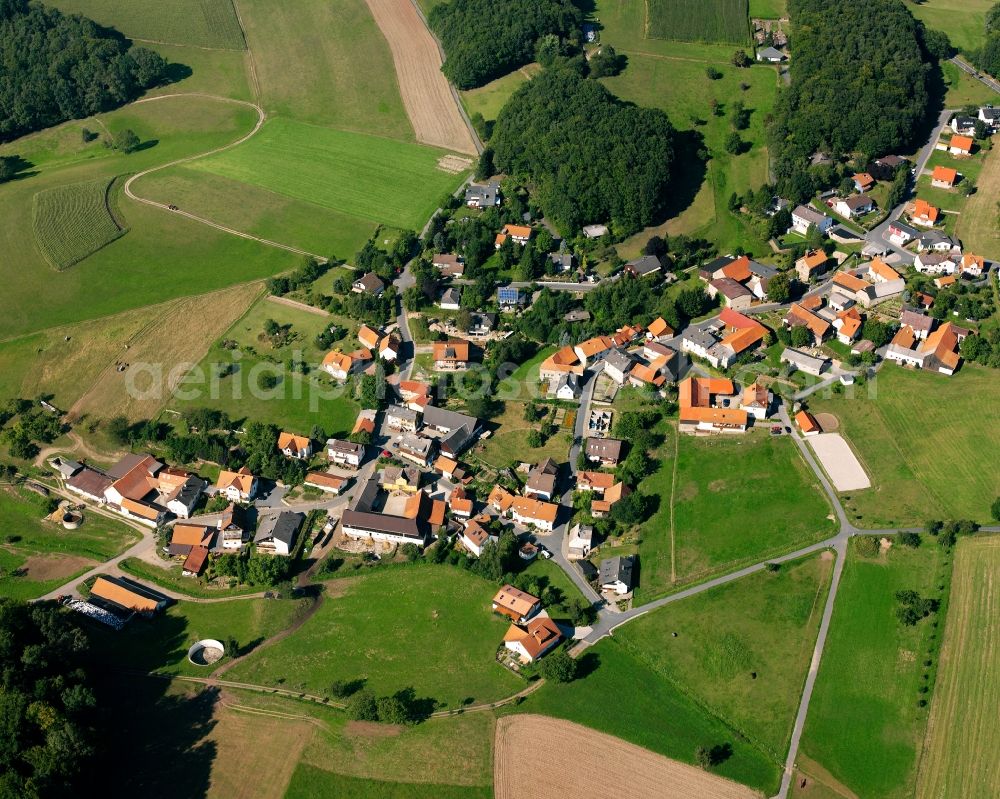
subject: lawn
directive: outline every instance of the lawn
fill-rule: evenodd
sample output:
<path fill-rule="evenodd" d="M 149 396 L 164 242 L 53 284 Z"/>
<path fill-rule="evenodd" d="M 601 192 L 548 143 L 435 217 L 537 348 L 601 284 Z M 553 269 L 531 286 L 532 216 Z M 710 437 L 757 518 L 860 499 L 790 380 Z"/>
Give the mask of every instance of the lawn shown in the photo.
<path fill-rule="evenodd" d="M 491 421 L 499 426 L 488 440 L 480 442 L 472 451 L 475 455 L 488 464 L 497 468 L 507 467 L 514 463 L 526 462 L 535 463 L 550 457 L 559 462 L 566 462 L 572 441 L 572 432 L 560 430 L 546 440 L 541 447 L 533 448 L 528 444 L 528 434 L 530 430 L 538 428 L 540 423 L 527 423 L 524 419 L 525 402 L 507 401 L 503 414 Z"/>
<path fill-rule="evenodd" d="M 982 413 L 1000 386 L 1000 372 L 966 364 L 952 377 L 886 364 L 864 389 L 824 399 L 815 394 L 810 403 L 811 412 L 829 412 L 839 417 L 841 428 L 873 479 L 873 488 L 840 497 L 855 525 L 875 528 L 922 525 L 929 518 L 967 518 L 985 522 L 989 516 L 989 503 L 1000 494 L 1000 475 L 993 467 L 993 454 L 1000 445 L 1000 421 L 995 414 Z M 927 396 L 934 396 L 934 402 L 925 402 Z"/>
<path fill-rule="evenodd" d="M 8 256 L 0 264 L 0 276 L 6 289 L 0 301 L 0 340 L 51 327 L 96 318 L 184 296 L 198 294 L 275 274 L 297 265 L 299 256 L 231 235 L 161 210 L 122 198 L 121 209 L 130 226 L 130 232 L 66 271 L 55 272 L 36 249 L 31 222 L 32 196 L 45 189 L 133 172 L 233 141 L 251 128 L 256 116 L 250 109 L 204 98 L 185 97 L 135 104 L 100 117 L 112 131 L 131 127 L 149 147 L 128 155 L 113 153 L 96 142 L 84 145 L 79 133 L 85 124 L 73 122 L 30 138 L 0 147 L 0 156 L 19 152 L 34 164 L 36 175 L 0 185 L 0 204 L 5 212 L 0 219 L 0 250 Z M 45 285 L 45 301 L 40 301 L 38 287 Z"/>
<path fill-rule="evenodd" d="M 80 13 L 105 26 L 113 27 L 131 38 L 210 48 L 243 50 L 245 45 L 231 0 L 133 0 L 125 4 L 114 0 L 56 0 L 53 4 L 65 13 Z"/>
<path fill-rule="evenodd" d="M 342 129 L 375 134 L 405 141 L 414 141 L 414 134 L 400 96 L 391 53 L 364 0 L 339 0 L 335 4 L 319 0 L 301 0 L 295 3 L 282 3 L 271 0 L 240 0 L 239 7 L 249 46 L 253 54 L 260 86 L 262 104 L 271 115 Z"/>
<path fill-rule="evenodd" d="M 32 221 L 36 244 L 50 265 L 57 269 L 65 269 L 82 260 L 126 233 L 127 226 L 118 209 L 117 196 L 120 179 L 99 178 L 93 181 L 56 187 L 37 193 L 33 199 Z"/>
<path fill-rule="evenodd" d="M 438 706 L 457 707 L 466 701 L 482 702 L 502 698 L 524 688 L 524 682 L 495 662 L 494 656 L 508 624 L 490 611 L 490 601 L 498 586 L 452 567 L 427 565 L 396 569 L 335 583 L 344 595 L 327 597 L 319 610 L 293 636 L 247 659 L 229 672 L 232 678 L 326 695 L 333 680 L 363 680 L 378 696 L 412 688 L 418 699 L 432 699 Z"/>
<path fill-rule="evenodd" d="M 248 419 L 268 422 L 306 435 L 318 424 L 329 435 L 346 434 L 352 428 L 358 409 L 346 386 L 336 384 L 317 368 L 326 352 L 317 348 L 314 340 L 317 334 L 335 322 L 348 328 L 348 336 L 340 344 L 344 349 L 355 347 L 356 326 L 348 320 L 309 312 L 272 302 L 265 297 L 256 303 L 213 343 L 207 354 L 179 386 L 169 406 L 177 410 L 192 407 L 206 407 L 224 411 L 234 419 Z M 269 318 L 288 330 L 283 340 L 273 340 L 264 335 L 264 324 Z M 291 360 L 306 364 L 311 374 L 304 375 L 287 367 Z M 273 374 L 280 381 L 273 388 L 264 389 L 260 380 Z M 237 371 L 220 378 L 220 365 Z M 236 349 L 227 348 L 222 342 L 236 342 Z"/>
<path fill-rule="evenodd" d="M 760 572 L 647 614 L 615 631 L 615 638 L 629 653 L 717 717 L 778 763 L 785 755 L 826 598 L 833 559 L 817 556 L 784 565 L 778 573 Z"/>
<path fill-rule="evenodd" d="M 734 44 L 749 44 L 748 0 L 645 0 L 647 14 L 646 25 L 646 35 L 651 38 Z"/>
<path fill-rule="evenodd" d="M 998 96 L 994 91 L 949 61 L 944 61 L 940 63 L 947 92 L 944 102 L 945 108 L 958 108 L 968 105 L 994 104 Z"/>
<path fill-rule="evenodd" d="M 1000 615 L 1000 595 L 996 585 L 1000 567 L 1000 538 L 993 536 L 960 541 L 955 556 L 952 590 L 944 637 L 939 676 L 921 762 L 916 794 L 919 799 L 947 796 L 990 797 L 1000 795 L 1000 771 L 997 767 L 996 751 L 1000 743 L 1000 727 L 996 723 L 1000 689 L 997 677 L 1000 661 L 997 620 Z"/>
<path fill-rule="evenodd" d="M 621 738 L 682 762 L 693 763 L 697 748 L 730 745 L 733 754 L 713 770 L 720 775 L 744 783 L 771 795 L 777 790 L 781 767 L 668 682 L 658 673 L 632 654 L 614 638 L 602 640 L 581 656 L 585 675 L 568 684 L 547 683 L 518 706 L 518 711 L 564 718 Z"/>
<path fill-rule="evenodd" d="M 840 585 L 830 629 L 801 744 L 809 772 L 808 760 L 820 764 L 820 773 L 809 775 L 822 781 L 826 774 L 856 795 L 900 799 L 913 795 L 917 762 L 928 712 L 917 707 L 921 678 L 933 628 L 929 621 L 910 628 L 896 621 L 894 592 L 913 589 L 925 596 L 937 596 L 936 586 L 942 564 L 941 550 L 930 539 L 915 551 L 898 545 L 874 558 L 861 557 L 855 544 L 851 546 Z"/>
<path fill-rule="evenodd" d="M 985 41 L 985 16 L 995 0 L 926 0 L 919 4 L 912 4 L 908 7 L 914 15 L 928 26 L 945 32 L 954 46 L 968 53 L 980 49 Z"/>
<path fill-rule="evenodd" d="M 444 194 L 451 193 L 461 181 L 461 177 L 439 170 L 435 164 L 445 151 L 380 137 L 321 128 L 280 118 L 268 121 L 260 132 L 246 143 L 232 150 L 194 162 L 192 167 L 332 209 L 341 213 L 398 227 L 422 228 Z"/>
<path fill-rule="evenodd" d="M 86 513 L 84 523 L 79 529 L 70 531 L 44 518 L 45 510 L 42 499 L 35 494 L 5 486 L 0 489 L 0 526 L 5 536 L 0 548 L 0 595 L 23 599 L 40 596 L 66 583 L 101 562 L 112 558 L 140 539 L 132 528 L 91 511 Z M 16 577 L 12 572 L 25 569 L 25 574 Z"/>
<path fill-rule="evenodd" d="M 531 77 L 539 71 L 540 67 L 536 64 L 529 64 L 504 76 L 492 81 L 481 87 L 474 89 L 460 92 L 460 96 L 470 116 L 475 113 L 481 113 L 486 120 L 495 120 L 500 110 L 512 94 Z"/>
<path fill-rule="evenodd" d="M 833 524 L 828 518 L 829 506 L 816 479 L 789 437 L 774 439 L 761 433 L 744 436 L 702 438 L 682 437 L 680 441 L 676 488 L 673 496 L 676 545 L 675 561 L 679 581 L 686 582 L 702 579 L 715 572 L 759 561 L 833 535 Z"/>
<path fill-rule="evenodd" d="M 207 637 L 224 643 L 234 639 L 242 652 L 250 650 L 288 627 L 307 609 L 308 600 L 245 599 L 211 604 L 179 601 L 162 614 L 151 619 L 136 618 L 120 632 L 94 626 L 93 643 L 96 659 L 120 669 L 128 669 L 159 674 L 193 675 L 207 677 L 214 669 L 210 666 L 196 666 L 186 658 L 190 645 Z M 220 665 L 227 663 L 229 658 L 220 661 Z"/>

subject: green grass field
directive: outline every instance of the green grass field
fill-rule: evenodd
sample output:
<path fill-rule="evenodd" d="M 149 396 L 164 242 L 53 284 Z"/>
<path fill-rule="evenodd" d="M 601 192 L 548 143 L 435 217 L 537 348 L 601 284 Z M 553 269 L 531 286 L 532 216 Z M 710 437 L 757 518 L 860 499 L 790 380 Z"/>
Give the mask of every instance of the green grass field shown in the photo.
<path fill-rule="evenodd" d="M 616 630 L 615 638 L 632 655 L 718 717 L 777 763 L 785 756 L 829 585 L 833 560 L 816 556 L 783 566 L 778 573 L 761 572 L 660 609 Z"/>
<path fill-rule="evenodd" d="M 747 0 L 652 0 L 645 0 L 647 15 L 646 33 L 650 38 L 735 44 L 747 44 L 749 40 L 748 5 Z"/>
<path fill-rule="evenodd" d="M 525 687 L 523 682 L 494 661 L 494 654 L 508 625 L 490 610 L 490 601 L 498 586 L 466 573 L 447 566 L 416 566 L 369 575 L 357 580 L 336 581 L 334 590 L 345 590 L 343 596 L 330 596 L 296 634 L 244 661 L 230 672 L 231 678 L 325 694 L 334 680 L 366 679 L 366 685 L 381 696 L 412 687 L 419 699 L 432 699 L 443 706 L 455 707 L 470 699 L 478 703 L 507 696 Z"/>
<path fill-rule="evenodd" d="M 756 19 L 780 19 L 788 16 L 787 0 L 749 0 L 749 17 Z"/>
<path fill-rule="evenodd" d="M 1000 683 L 996 678 L 1000 664 L 997 620 L 1000 615 L 1000 594 L 997 590 L 997 578 L 1000 573 L 1000 538 L 992 536 L 960 541 L 955 556 L 953 581 L 940 667 L 915 795 L 920 799 L 932 799 L 943 796 L 992 797 L 1000 794 L 1000 775 L 995 754 L 1000 743 L 1000 728 L 996 723 L 996 711 L 1000 697 Z"/>
<path fill-rule="evenodd" d="M 400 96 L 391 53 L 364 0 L 339 0 L 335 3 L 318 0 L 300 0 L 294 3 L 277 3 L 270 0 L 240 0 L 239 7 L 249 46 L 253 54 L 261 90 L 261 102 L 269 114 L 330 127 L 374 134 L 414 142 L 414 134 Z"/>
<path fill-rule="evenodd" d="M 870 559 L 861 556 L 852 544 L 839 589 L 829 634 L 802 739 L 802 752 L 855 795 L 892 799 L 913 796 L 917 761 L 928 713 L 916 705 L 932 628 L 929 622 L 913 627 L 901 626 L 894 614 L 894 591 L 914 589 L 924 596 L 935 596 L 942 554 L 931 539 L 915 550 L 895 545 L 886 553 Z"/>
<path fill-rule="evenodd" d="M 651 235 L 687 235 L 704 237 L 716 243 L 721 251 L 731 251 L 740 246 L 761 256 L 766 250 L 766 243 L 756 237 L 741 220 L 728 211 L 728 200 L 733 191 L 742 194 L 767 182 L 768 175 L 763 121 L 773 108 L 778 82 L 774 68 L 758 65 L 740 71 L 730 64 L 733 46 L 646 38 L 644 4 L 599 0 L 596 13 L 602 23 L 601 39 L 627 55 L 629 63 L 622 74 L 602 81 L 616 95 L 635 104 L 663 109 L 681 133 L 684 150 L 666 222 L 640 232 L 619 246 L 619 253 L 626 258 L 634 258 Z M 750 126 L 740 136 L 751 145 L 748 151 L 736 157 L 725 152 L 724 143 L 731 129 L 728 114 L 737 98 L 751 111 Z M 704 170 L 695 155 L 699 149 L 706 149 L 712 158 Z M 722 73 L 722 78 L 712 81 L 705 74 L 709 65 Z M 720 116 L 713 115 L 709 105 L 712 99 L 718 100 Z"/>
<path fill-rule="evenodd" d="M 524 402 L 509 401 L 505 403 L 505 412 L 492 421 L 500 427 L 490 438 L 476 445 L 470 452 L 491 466 L 498 468 L 506 467 L 517 462 L 527 462 L 536 463 L 549 457 L 559 462 L 565 461 L 572 443 L 572 432 L 560 430 L 546 440 L 541 447 L 533 448 L 527 443 L 530 430 L 539 428 L 539 423 L 529 423 L 524 420 Z"/>
<path fill-rule="evenodd" d="M 780 767 L 757 748 L 739 737 L 721 721 L 704 710 L 689 697 L 669 683 L 647 664 L 633 655 L 614 638 L 602 640 L 583 654 L 586 675 L 569 684 L 547 683 L 518 706 L 518 711 L 564 718 L 621 738 L 658 753 L 688 763 L 694 763 L 696 748 L 730 744 L 733 750 L 732 756 L 714 769 L 716 773 L 758 789 L 770 796 L 776 791 L 780 778 Z"/>
<path fill-rule="evenodd" d="M 993 4 L 993 0 L 926 0 L 926 2 L 910 5 L 911 12 L 929 27 L 943 31 L 948 35 L 952 44 L 961 50 L 968 52 L 980 49 L 985 41 L 985 14 Z"/>
<path fill-rule="evenodd" d="M 673 498 L 676 545 L 676 569 L 679 582 L 697 580 L 722 569 L 758 561 L 824 538 L 834 533 L 828 505 L 815 478 L 789 438 L 773 439 L 758 434 L 738 437 L 693 438 L 681 437 L 676 488 Z M 643 548 L 666 545 L 666 529 L 658 540 L 648 533 L 640 549 L 641 560 Z M 668 586 L 645 586 L 644 592 L 663 593 Z"/>
<path fill-rule="evenodd" d="M 307 201 L 294 198 L 189 166 L 179 166 L 155 173 L 137 182 L 144 195 L 168 204 L 175 204 L 187 211 L 230 227 L 294 246 L 316 254 L 346 260 L 354 257 L 375 230 L 376 224 Z"/>
<path fill-rule="evenodd" d="M 231 235 L 161 210 L 122 198 L 121 207 L 131 231 L 67 271 L 55 272 L 36 249 L 31 221 L 32 196 L 43 190 L 137 171 L 229 143 L 252 128 L 256 115 L 252 109 L 206 98 L 181 97 L 134 104 L 100 117 L 112 132 L 131 127 L 149 147 L 126 156 L 103 148 L 99 142 L 83 143 L 79 131 L 87 122 L 73 122 L 0 148 L 0 155 L 20 152 L 34 164 L 36 175 L 0 185 L 0 250 L 9 256 L 0 261 L 0 277 L 6 290 L 0 301 L 0 340 L 60 325 L 102 317 L 178 297 L 198 294 L 271 275 L 298 265 L 299 256 Z M 45 285 L 44 302 L 39 295 L 38 286 Z M 101 130 L 93 121 L 90 130 Z"/>
<path fill-rule="evenodd" d="M 868 386 L 849 395 L 823 399 L 814 394 L 809 406 L 813 412 L 830 412 L 840 418 L 841 430 L 862 460 L 873 482 L 872 488 L 840 497 L 856 525 L 874 528 L 922 524 L 929 518 L 968 518 L 984 522 L 989 518 L 989 505 L 1000 492 L 1000 476 L 992 466 L 992 454 L 1000 444 L 1000 419 L 981 411 L 1000 385 L 1000 375 L 995 371 L 966 364 L 952 377 L 920 371 L 912 371 L 888 363 Z M 924 401 L 933 395 L 933 402 Z"/>
<path fill-rule="evenodd" d="M 482 114 L 486 120 L 495 120 L 500 110 L 513 93 L 531 77 L 539 71 L 539 66 L 535 64 L 530 64 L 476 89 L 459 92 L 467 112 L 471 115 L 477 112 Z"/>
<path fill-rule="evenodd" d="M 23 599 L 28 599 L 43 595 L 91 568 L 99 562 L 110 559 L 140 539 L 138 533 L 121 523 L 91 512 L 85 514 L 84 524 L 77 530 L 69 531 L 43 518 L 44 510 L 37 495 L 6 487 L 0 488 L 0 526 L 5 540 L 0 545 L 0 595 Z M 14 572 L 25 568 L 26 574 L 15 576 Z"/>
<path fill-rule="evenodd" d="M 339 343 L 347 351 L 356 345 L 357 324 L 345 318 L 319 315 L 270 301 L 265 298 L 260 300 L 217 341 L 213 343 L 207 354 L 190 376 L 183 381 L 170 402 L 170 407 L 179 410 L 189 407 L 206 407 L 224 411 L 235 419 L 250 419 L 272 423 L 286 429 L 308 434 L 315 424 L 321 426 L 328 435 L 347 434 L 357 417 L 358 406 L 344 389 L 316 369 L 327 351 L 316 348 L 314 340 L 317 334 L 335 322 L 348 330 L 347 337 Z M 287 342 L 275 347 L 263 334 L 264 324 L 269 318 L 290 329 Z M 257 390 L 261 374 L 277 374 L 281 380 L 275 388 L 264 392 Z M 293 358 L 308 365 L 313 373 L 304 375 L 290 371 L 285 365 Z M 219 379 L 215 364 L 237 364 L 237 372 Z M 224 339 L 238 342 L 238 354 L 221 346 Z"/>
<path fill-rule="evenodd" d="M 159 674 L 173 674 L 207 676 L 214 670 L 212 666 L 198 666 L 187 661 L 187 652 L 190 645 L 206 637 L 224 642 L 234 639 L 242 651 L 258 645 L 291 625 L 307 608 L 308 600 L 245 599 L 209 604 L 181 601 L 173 605 L 163 614 L 148 620 L 136 619 L 121 631 L 100 629 L 94 636 L 97 659 L 115 667 Z"/>
<path fill-rule="evenodd" d="M 57 270 L 67 269 L 127 233 L 127 226 L 118 209 L 117 194 L 120 188 L 119 178 L 100 178 L 93 181 L 56 187 L 38 193 L 33 197 L 32 220 L 36 243 L 46 260 Z"/>
<path fill-rule="evenodd" d="M 398 227 L 421 228 L 437 206 L 437 201 L 461 182 L 461 177 L 438 170 L 435 164 L 445 151 L 378 137 L 320 128 L 283 119 L 268 121 L 256 136 L 240 147 L 193 163 L 192 167 L 320 205 L 342 213 Z"/>
<path fill-rule="evenodd" d="M 339 799 L 439 799 L 492 799 L 494 790 L 488 786 L 481 787 L 409 782 L 390 782 L 346 776 L 302 763 L 296 768 L 285 795 L 286 799 L 316 799 L 327 796 L 335 796 Z"/>
<path fill-rule="evenodd" d="M 104 25 L 113 27 L 134 39 L 211 48 L 242 50 L 245 45 L 231 0 L 133 0 L 123 3 L 112 0 L 57 0 L 53 4 L 66 13 L 80 13 Z"/>

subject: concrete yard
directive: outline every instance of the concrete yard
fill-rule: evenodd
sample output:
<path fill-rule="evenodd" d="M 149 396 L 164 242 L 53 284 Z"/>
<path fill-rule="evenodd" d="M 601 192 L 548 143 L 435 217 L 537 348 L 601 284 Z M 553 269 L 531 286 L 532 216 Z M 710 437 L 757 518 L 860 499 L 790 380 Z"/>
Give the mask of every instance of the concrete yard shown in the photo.
<path fill-rule="evenodd" d="M 838 433 L 824 433 L 807 439 L 838 492 L 859 490 L 871 487 L 871 482 L 862 465 L 845 439 Z"/>

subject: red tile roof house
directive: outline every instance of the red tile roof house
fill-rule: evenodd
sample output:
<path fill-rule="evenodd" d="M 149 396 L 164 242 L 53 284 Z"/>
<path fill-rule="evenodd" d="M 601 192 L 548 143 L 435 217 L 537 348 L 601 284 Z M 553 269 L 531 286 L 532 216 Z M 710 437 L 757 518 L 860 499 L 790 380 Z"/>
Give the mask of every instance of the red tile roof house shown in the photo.
<path fill-rule="evenodd" d="M 258 487 L 257 477 L 252 474 L 245 465 L 238 471 L 221 470 L 216 483 L 217 492 L 221 493 L 232 502 L 246 502 L 252 499 L 256 494 Z"/>
<path fill-rule="evenodd" d="M 521 662 L 526 663 L 533 662 L 551 650 L 562 641 L 562 635 L 557 625 L 546 615 L 538 615 L 523 627 L 512 624 L 503 638 L 505 647 L 516 655 Z"/>
<path fill-rule="evenodd" d="M 125 516 L 146 525 L 154 527 L 162 523 L 170 512 L 183 518 L 189 514 L 206 483 L 184 471 L 165 466 L 150 455 L 126 455 L 106 474 L 113 482 L 104 489 L 104 499 L 110 507 Z"/>
<path fill-rule="evenodd" d="M 492 600 L 492 611 L 507 617 L 517 624 L 524 624 L 541 610 L 541 603 L 540 599 L 509 584 L 505 584 L 497 593 Z"/>
<path fill-rule="evenodd" d="M 281 432 L 278 439 L 277 448 L 287 457 L 302 460 L 306 460 L 310 458 L 313 453 L 311 440 L 307 437 L 285 432 Z"/>

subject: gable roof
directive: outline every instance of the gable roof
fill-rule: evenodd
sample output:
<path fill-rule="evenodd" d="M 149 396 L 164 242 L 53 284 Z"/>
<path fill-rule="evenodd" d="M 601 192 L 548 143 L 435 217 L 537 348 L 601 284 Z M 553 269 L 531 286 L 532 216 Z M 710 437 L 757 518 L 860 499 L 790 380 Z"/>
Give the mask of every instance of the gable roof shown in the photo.
<path fill-rule="evenodd" d="M 803 433 L 807 433 L 821 430 L 820 426 L 812 414 L 805 410 L 801 410 L 795 415 L 795 420 Z"/>
<path fill-rule="evenodd" d="M 971 152 L 971 150 L 974 144 L 974 140 L 970 137 L 963 135 L 955 135 L 950 139 L 949 146 L 951 148 L 957 148 L 962 150 Z"/>
<path fill-rule="evenodd" d="M 524 518 L 551 523 L 555 522 L 560 505 L 528 497 L 515 497 L 511 506 L 513 513 Z"/>
<path fill-rule="evenodd" d="M 369 272 L 354 281 L 353 285 L 362 287 L 366 292 L 376 292 L 384 290 L 385 284 L 375 273 Z"/>
<path fill-rule="evenodd" d="M 815 337 L 820 338 L 826 335 L 829 330 L 830 324 L 825 320 L 814 314 L 797 303 L 791 305 L 785 317 L 788 322 L 790 327 L 800 326 L 804 326 L 812 332 Z"/>
<path fill-rule="evenodd" d="M 364 323 L 358 331 L 357 338 L 364 346 L 370 349 L 375 347 L 377 344 L 380 336 L 379 332 L 373 329 Z"/>
<path fill-rule="evenodd" d="M 445 342 L 435 342 L 433 348 L 433 357 L 435 361 L 444 361 L 467 362 L 469 358 L 470 347 L 469 342 L 461 339 L 451 339 Z"/>
<path fill-rule="evenodd" d="M 277 447 L 282 450 L 287 449 L 291 449 L 295 451 L 303 451 L 309 448 L 311 443 L 308 437 L 282 431 L 279 435 Z"/>
<path fill-rule="evenodd" d="M 651 322 L 647 329 L 650 335 L 651 335 L 655 338 L 659 338 L 665 336 L 672 336 L 674 332 L 667 322 L 661 317 L 659 317 Z"/>
<path fill-rule="evenodd" d="M 143 612 L 149 612 L 154 610 L 160 605 L 168 602 L 169 598 L 152 589 L 126 578 L 101 575 L 97 578 L 90 591 L 91 595 L 113 603 L 123 608 Z"/>
<path fill-rule="evenodd" d="M 957 170 L 939 165 L 934 168 L 931 176 L 933 181 L 941 181 L 953 184 L 957 177 Z"/>
<path fill-rule="evenodd" d="M 522 617 L 530 614 L 534 608 L 540 604 L 540 599 L 509 584 L 505 584 L 492 599 L 493 604 L 513 612 Z"/>
<path fill-rule="evenodd" d="M 886 263 L 880 258 L 876 257 L 869 265 L 869 271 L 877 275 L 887 281 L 896 280 L 900 278 L 900 273 Z"/>
<path fill-rule="evenodd" d="M 558 627 L 552 619 L 546 615 L 539 615 L 527 623 L 524 628 L 512 624 L 503 638 L 504 642 L 518 643 L 533 661 L 546 651 L 554 646 L 562 639 L 562 635 Z"/>
<path fill-rule="evenodd" d="M 917 199 L 914 206 L 913 216 L 917 218 L 926 218 L 933 223 L 937 220 L 939 213 L 939 209 L 931 205 L 923 199 Z"/>
<path fill-rule="evenodd" d="M 869 283 L 845 271 L 838 271 L 833 278 L 833 283 L 855 293 L 863 290 L 869 287 Z"/>

